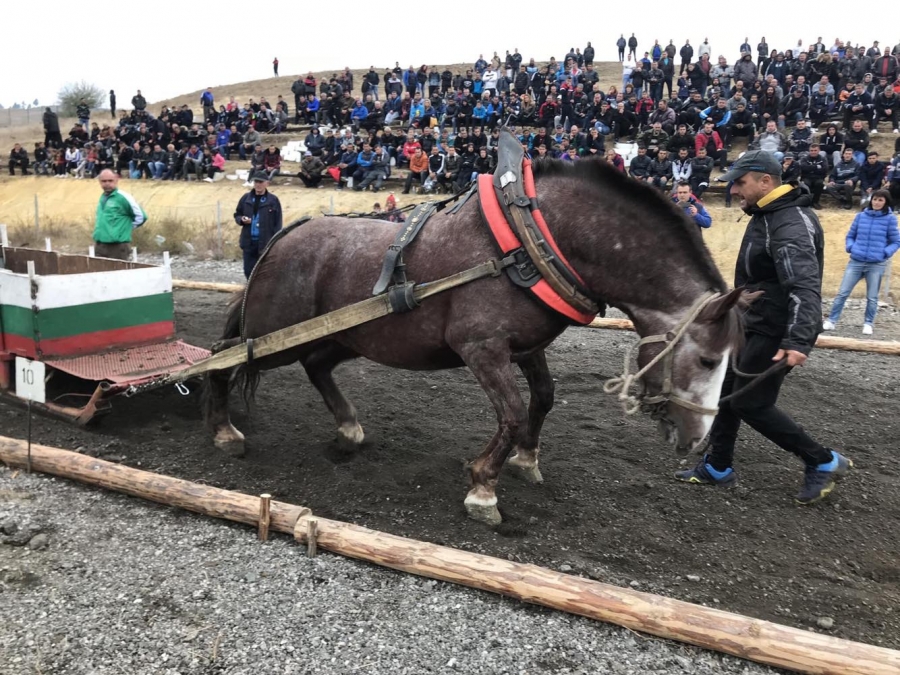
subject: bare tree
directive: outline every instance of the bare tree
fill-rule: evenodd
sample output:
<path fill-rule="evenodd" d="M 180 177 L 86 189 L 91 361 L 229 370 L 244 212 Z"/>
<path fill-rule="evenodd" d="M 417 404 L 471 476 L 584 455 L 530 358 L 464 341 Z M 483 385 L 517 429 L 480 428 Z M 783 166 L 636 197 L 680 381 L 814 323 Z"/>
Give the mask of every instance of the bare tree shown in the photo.
<path fill-rule="evenodd" d="M 95 85 L 82 80 L 81 82 L 65 84 L 60 90 L 58 94 L 59 112 L 61 116 L 74 116 L 81 99 L 85 100 L 87 104 L 92 110 L 101 107 L 105 96 L 105 92 Z"/>

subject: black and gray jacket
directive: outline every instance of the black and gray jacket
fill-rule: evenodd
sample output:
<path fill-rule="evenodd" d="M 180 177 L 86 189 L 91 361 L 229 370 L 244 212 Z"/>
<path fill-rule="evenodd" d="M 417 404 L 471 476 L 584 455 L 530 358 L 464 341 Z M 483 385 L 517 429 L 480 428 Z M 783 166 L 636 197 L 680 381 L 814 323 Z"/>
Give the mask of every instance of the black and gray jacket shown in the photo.
<path fill-rule="evenodd" d="M 822 284 L 824 235 L 817 217 L 810 209 L 811 199 L 805 186 L 798 187 L 782 186 L 783 194 L 761 207 L 755 206 L 746 210 L 751 217 L 741 245 L 735 273 L 735 287 L 744 286 L 750 291 L 763 291 L 764 295 L 751 304 L 744 316 L 746 331 L 783 339 L 779 347 L 809 354 L 822 328 L 821 289 Z"/>

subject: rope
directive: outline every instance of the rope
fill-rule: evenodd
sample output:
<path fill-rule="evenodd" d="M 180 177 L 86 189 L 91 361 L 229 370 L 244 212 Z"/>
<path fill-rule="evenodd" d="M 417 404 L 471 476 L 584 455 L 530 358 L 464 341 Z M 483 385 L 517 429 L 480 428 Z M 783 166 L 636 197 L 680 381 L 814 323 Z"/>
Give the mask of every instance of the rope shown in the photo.
<path fill-rule="evenodd" d="M 695 411 L 709 412 L 699 406 L 679 398 L 669 396 L 671 389 L 671 372 L 666 373 L 661 394 L 657 396 L 641 399 L 634 396 L 630 392 L 635 383 L 660 361 L 669 355 L 702 311 L 713 301 L 721 296 L 717 293 L 707 293 L 700 297 L 673 330 L 667 333 L 645 337 L 629 347 L 625 355 L 622 375 L 608 379 L 603 386 L 604 391 L 609 394 L 617 393 L 626 415 L 633 415 L 640 411 L 642 404 L 652 404 L 670 400 Z M 663 342 L 667 345 L 646 365 L 636 373 L 630 373 L 632 355 L 634 348 L 657 342 Z"/>

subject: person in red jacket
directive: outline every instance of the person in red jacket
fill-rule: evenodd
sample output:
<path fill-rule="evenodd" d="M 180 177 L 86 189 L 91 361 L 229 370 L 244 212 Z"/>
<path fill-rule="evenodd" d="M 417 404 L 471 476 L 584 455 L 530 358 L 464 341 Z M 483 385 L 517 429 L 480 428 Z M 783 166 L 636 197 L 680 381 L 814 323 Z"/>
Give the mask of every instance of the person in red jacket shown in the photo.
<path fill-rule="evenodd" d="M 408 133 L 407 138 L 402 147 L 402 151 L 399 157 L 397 158 L 398 164 L 409 165 L 411 159 L 415 154 L 416 150 L 423 148 L 416 138 L 414 133 L 411 129 Z"/>
<path fill-rule="evenodd" d="M 727 165 L 727 151 L 721 138 L 714 128 L 714 122 L 706 119 L 700 132 L 696 135 L 695 142 L 695 152 L 702 147 L 706 149 L 707 155 L 719 164 L 720 169 L 725 170 Z"/>

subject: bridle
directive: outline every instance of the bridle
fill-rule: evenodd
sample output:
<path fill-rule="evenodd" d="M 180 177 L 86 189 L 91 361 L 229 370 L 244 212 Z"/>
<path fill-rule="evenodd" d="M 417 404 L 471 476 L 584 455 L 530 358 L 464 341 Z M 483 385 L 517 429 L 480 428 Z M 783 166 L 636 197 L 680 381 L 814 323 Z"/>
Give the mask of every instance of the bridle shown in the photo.
<path fill-rule="evenodd" d="M 711 303 L 722 296 L 717 292 L 709 292 L 700 297 L 673 329 L 664 334 L 660 334 L 644 337 L 629 347 L 625 355 L 622 375 L 608 379 L 604 384 L 604 391 L 611 394 L 616 393 L 626 415 L 632 415 L 642 410 L 650 411 L 654 418 L 661 417 L 666 404 L 671 403 L 700 414 L 709 415 L 716 415 L 719 408 L 706 408 L 673 394 L 673 373 L 674 349 L 703 310 Z M 663 362 L 663 382 L 659 394 L 652 396 L 643 395 L 633 396 L 630 390 L 651 369 L 661 361 Z M 634 373 L 630 373 L 632 356 L 635 348 L 654 343 L 665 343 L 664 348 L 640 370 Z"/>
<path fill-rule="evenodd" d="M 622 375 L 608 379 L 604 384 L 604 391 L 611 394 L 616 393 L 626 415 L 633 415 L 642 410 L 649 412 L 654 419 L 665 419 L 665 408 L 669 402 L 702 415 L 718 415 L 719 408 L 706 408 L 673 394 L 673 376 L 674 348 L 705 308 L 716 299 L 722 297 L 720 293 L 710 292 L 700 297 L 676 326 L 670 332 L 645 337 L 630 346 L 625 354 L 623 371 Z M 731 370 L 738 377 L 750 380 L 745 385 L 718 400 L 718 406 L 739 397 L 773 374 L 787 367 L 787 358 L 781 359 L 761 373 L 744 373 L 737 368 L 737 351 L 731 354 Z M 663 382 L 659 393 L 653 396 L 642 394 L 635 396 L 630 393 L 631 388 L 652 368 L 661 361 L 663 362 Z M 641 369 L 635 373 L 630 372 L 632 358 L 635 348 L 654 343 L 664 343 L 665 347 Z"/>

